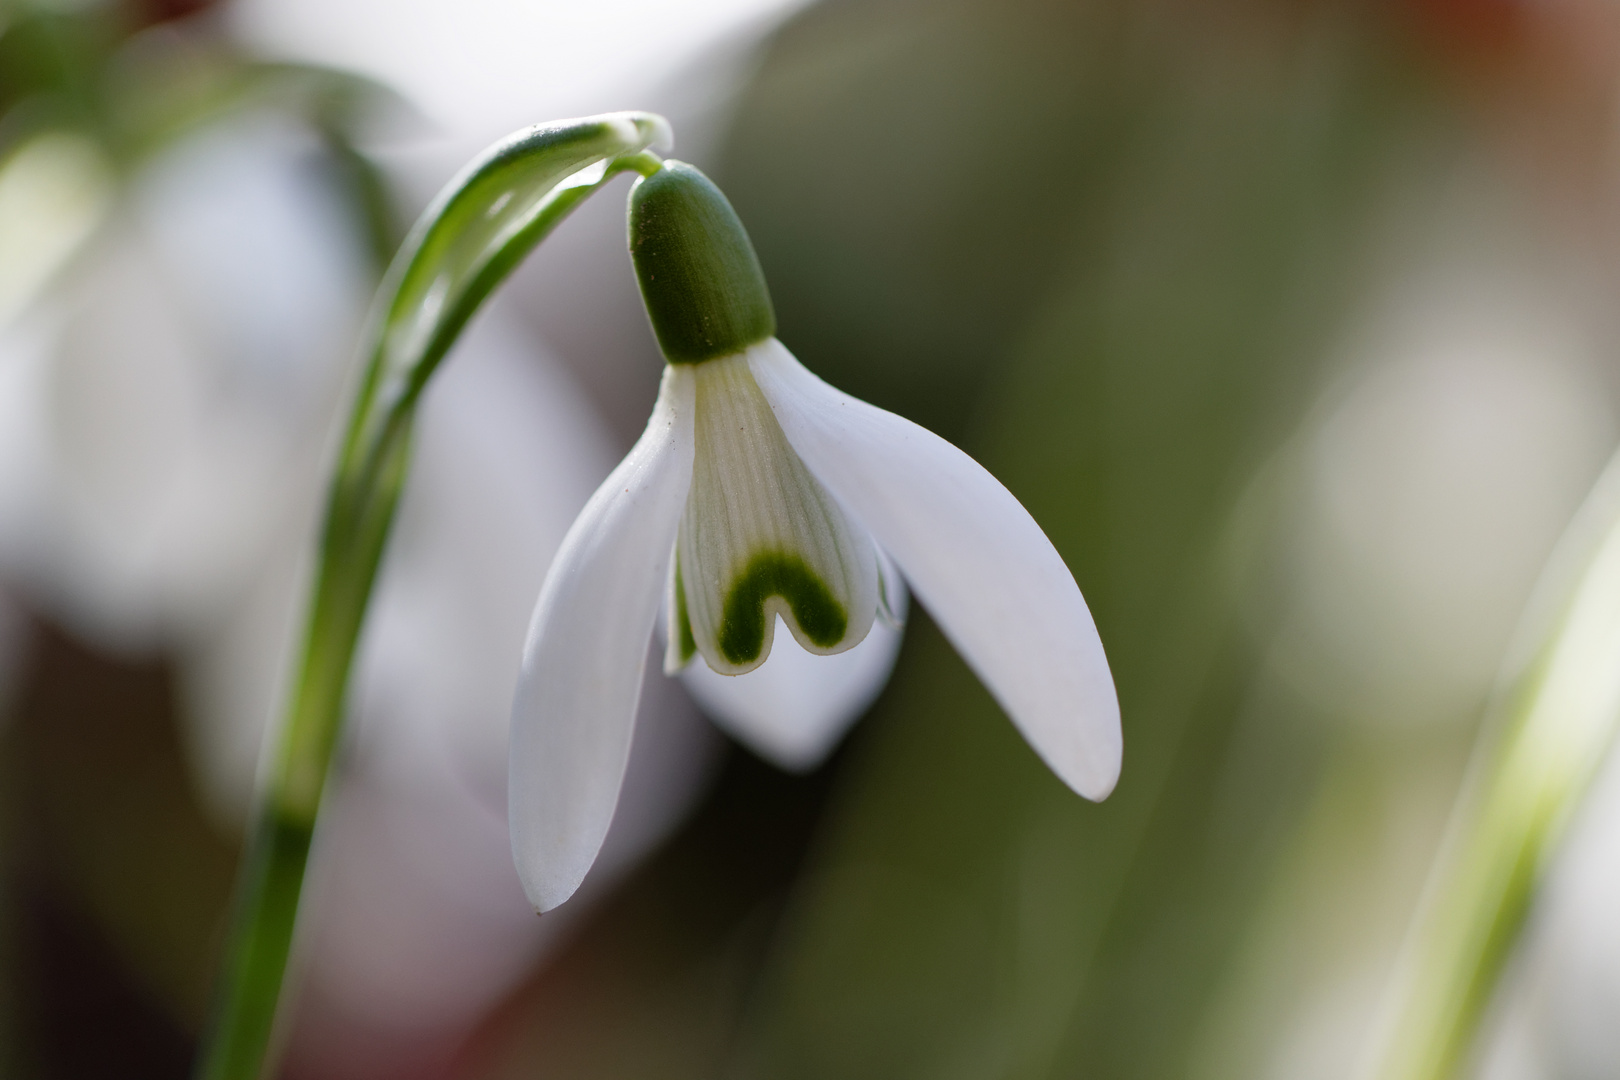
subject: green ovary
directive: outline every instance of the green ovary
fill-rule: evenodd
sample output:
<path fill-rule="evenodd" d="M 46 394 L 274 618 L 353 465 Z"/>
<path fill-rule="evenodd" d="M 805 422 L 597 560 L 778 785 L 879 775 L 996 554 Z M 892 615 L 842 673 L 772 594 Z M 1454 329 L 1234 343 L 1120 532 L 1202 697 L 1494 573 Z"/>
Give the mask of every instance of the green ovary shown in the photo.
<path fill-rule="evenodd" d="M 767 601 L 777 596 L 786 602 L 802 635 L 818 647 L 830 649 L 842 641 L 848 628 L 848 613 L 804 559 L 797 555 L 776 551 L 755 554 L 731 586 L 725 600 L 717 643 L 726 660 L 739 666 L 757 660 L 764 646 L 767 623 Z"/>

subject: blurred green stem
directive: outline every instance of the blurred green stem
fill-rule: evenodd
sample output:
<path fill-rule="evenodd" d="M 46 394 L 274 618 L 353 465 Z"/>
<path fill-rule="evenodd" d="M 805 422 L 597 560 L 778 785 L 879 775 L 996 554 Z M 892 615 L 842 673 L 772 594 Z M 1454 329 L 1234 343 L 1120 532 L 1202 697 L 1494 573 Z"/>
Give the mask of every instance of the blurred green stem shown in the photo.
<path fill-rule="evenodd" d="M 1473 1051 L 1477 1029 L 1524 924 L 1537 887 L 1569 819 L 1610 746 L 1620 711 L 1620 458 L 1610 464 L 1572 526 L 1541 583 L 1542 619 L 1532 610 L 1532 623 L 1551 627 L 1501 703 L 1500 723 L 1488 726 L 1470 776 L 1454 812 L 1448 838 L 1414 925 L 1384 1012 L 1385 1026 L 1367 1074 L 1373 1080 L 1447 1080 L 1458 1075 Z"/>
<path fill-rule="evenodd" d="M 313 597 L 293 694 L 260 812 L 244 859 L 210 1021 L 200 1048 L 195 1075 L 204 1080 L 257 1080 L 272 1073 L 271 1041 L 310 847 L 333 754 L 339 742 L 352 660 L 408 465 L 414 413 L 424 386 L 477 309 L 503 279 L 570 211 L 622 171 L 655 172 L 661 161 L 643 148 L 667 132 L 667 124 L 648 114 L 614 114 L 531 129 L 497 144 L 453 181 L 411 232 L 378 292 L 380 302 L 370 332 L 370 356 L 329 493 Z"/>

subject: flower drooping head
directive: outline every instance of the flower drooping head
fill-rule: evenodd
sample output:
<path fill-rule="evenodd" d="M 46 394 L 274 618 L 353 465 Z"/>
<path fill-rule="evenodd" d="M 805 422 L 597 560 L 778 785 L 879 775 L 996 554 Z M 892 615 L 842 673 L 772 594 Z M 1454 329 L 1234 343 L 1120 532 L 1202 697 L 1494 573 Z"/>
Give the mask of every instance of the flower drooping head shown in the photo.
<path fill-rule="evenodd" d="M 543 912 L 568 899 L 590 868 L 611 821 L 627 759 L 648 644 L 661 607 L 667 611 L 665 671 L 701 664 L 726 677 L 743 675 L 767 661 L 779 621 L 807 653 L 829 655 L 852 649 L 905 608 L 904 579 L 1046 763 L 1073 789 L 1092 800 L 1107 797 L 1119 775 L 1121 740 L 1117 700 L 1100 639 L 1073 577 L 1032 517 L 994 477 L 957 448 L 915 424 L 837 391 L 809 372 L 774 338 L 775 319 L 763 273 L 742 224 L 722 193 L 696 168 L 671 160 L 637 182 L 630 199 L 630 247 L 650 321 L 668 364 L 645 434 L 581 512 L 550 569 L 531 626 L 512 725 L 510 792 L 513 851 L 529 898 Z"/>

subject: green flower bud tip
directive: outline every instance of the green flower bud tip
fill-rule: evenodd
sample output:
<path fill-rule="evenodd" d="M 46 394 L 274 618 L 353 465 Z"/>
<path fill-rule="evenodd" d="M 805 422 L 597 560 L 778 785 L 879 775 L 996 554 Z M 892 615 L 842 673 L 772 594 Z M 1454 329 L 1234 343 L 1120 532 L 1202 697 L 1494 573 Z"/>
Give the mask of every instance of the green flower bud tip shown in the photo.
<path fill-rule="evenodd" d="M 656 172 L 637 181 L 629 197 L 629 245 L 647 312 L 661 349 L 669 363 L 697 363 L 741 352 L 775 335 L 775 316 L 762 270 L 744 226 L 725 196 L 700 170 L 672 159 Z"/>

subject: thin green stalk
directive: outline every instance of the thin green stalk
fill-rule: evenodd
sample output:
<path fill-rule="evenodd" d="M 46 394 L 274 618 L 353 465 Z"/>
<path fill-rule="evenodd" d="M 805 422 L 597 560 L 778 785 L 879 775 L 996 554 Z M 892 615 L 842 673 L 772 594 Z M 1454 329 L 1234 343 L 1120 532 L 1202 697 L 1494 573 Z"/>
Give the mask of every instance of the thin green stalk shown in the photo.
<path fill-rule="evenodd" d="M 1551 627 L 1504 699 L 1497 720 L 1488 730 L 1454 814 L 1445 848 L 1414 924 L 1392 992 L 1385 1003 L 1385 1025 L 1366 1074 L 1376 1080 L 1447 1080 L 1458 1075 L 1474 1049 L 1477 1030 L 1526 919 L 1538 886 L 1568 822 L 1610 746 L 1620 715 L 1620 459 L 1617 455 L 1587 501 L 1544 579 L 1542 597 L 1554 618 L 1533 620 Z"/>
<path fill-rule="evenodd" d="M 623 113 L 546 125 L 515 134 L 486 151 L 446 188 L 406 239 L 379 291 L 379 301 L 369 334 L 370 356 L 329 492 L 311 608 L 293 692 L 262 805 L 242 867 L 221 970 L 195 1073 L 202 1080 L 257 1080 L 273 1072 L 272 1038 L 309 851 L 334 750 L 339 742 L 352 660 L 409 462 L 412 425 L 422 390 L 475 311 L 517 265 L 569 212 L 623 170 L 656 171 L 660 161 L 644 149 L 655 141 L 667 141 L 667 124 L 652 114 Z"/>

